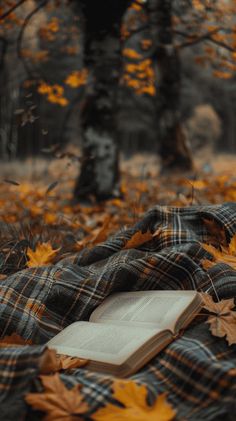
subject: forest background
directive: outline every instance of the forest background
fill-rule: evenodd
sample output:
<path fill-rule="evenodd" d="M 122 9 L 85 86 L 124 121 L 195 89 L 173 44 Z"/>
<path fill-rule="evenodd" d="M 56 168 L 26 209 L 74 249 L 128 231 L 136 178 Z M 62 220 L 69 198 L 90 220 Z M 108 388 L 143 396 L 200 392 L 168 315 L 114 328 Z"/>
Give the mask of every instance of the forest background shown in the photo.
<path fill-rule="evenodd" d="M 55 249 L 63 242 L 59 255 L 102 241 L 111 233 L 133 223 L 146 210 L 157 203 L 179 206 L 236 201 L 234 172 L 236 143 L 235 137 L 236 49 L 235 1 L 169 1 L 147 0 L 102 2 L 62 0 L 21 0 L 0 2 L 0 140 L 1 178 L 1 218 L 4 223 L 17 223 L 16 233 L 7 228 L 2 244 L 4 268 L 3 275 L 13 269 L 10 256 L 17 254 L 16 264 L 23 268 L 27 261 L 26 250 L 40 242 L 50 242 Z M 19 255 L 14 251 L 20 237 Z"/>

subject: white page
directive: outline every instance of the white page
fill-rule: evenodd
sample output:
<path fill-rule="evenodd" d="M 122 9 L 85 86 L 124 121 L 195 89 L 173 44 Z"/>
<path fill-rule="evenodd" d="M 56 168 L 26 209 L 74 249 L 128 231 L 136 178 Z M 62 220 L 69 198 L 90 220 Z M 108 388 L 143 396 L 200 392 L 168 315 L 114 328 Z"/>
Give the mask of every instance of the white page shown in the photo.
<path fill-rule="evenodd" d="M 190 304 L 197 293 L 194 291 L 138 291 L 136 292 L 125 292 L 114 294 L 107 298 L 91 315 L 90 320 L 94 322 L 110 323 L 110 322 L 121 325 L 126 325 L 132 323 L 132 325 L 147 327 L 160 327 L 161 329 L 170 328 L 174 328 L 176 321 L 180 315 Z"/>
<path fill-rule="evenodd" d="M 120 364 L 124 361 L 137 349 L 150 338 L 160 331 L 158 329 L 146 329 L 130 327 L 121 327 L 113 325 L 93 323 L 91 322 L 75 322 L 63 330 L 47 343 L 47 347 L 54 349 L 59 353 L 102 362 Z"/>

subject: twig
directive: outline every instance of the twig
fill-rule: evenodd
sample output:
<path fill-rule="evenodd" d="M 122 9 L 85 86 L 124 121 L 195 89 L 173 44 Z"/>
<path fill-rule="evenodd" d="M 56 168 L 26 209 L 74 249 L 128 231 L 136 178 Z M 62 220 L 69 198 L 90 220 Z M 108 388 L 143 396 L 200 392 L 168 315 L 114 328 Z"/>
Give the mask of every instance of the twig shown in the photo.
<path fill-rule="evenodd" d="M 19 2 L 14 5 L 9 9 L 1 15 L 0 16 L 0 21 L 4 19 L 9 15 L 16 9 L 22 5 L 22 4 L 26 2 L 26 0 L 20 0 Z"/>

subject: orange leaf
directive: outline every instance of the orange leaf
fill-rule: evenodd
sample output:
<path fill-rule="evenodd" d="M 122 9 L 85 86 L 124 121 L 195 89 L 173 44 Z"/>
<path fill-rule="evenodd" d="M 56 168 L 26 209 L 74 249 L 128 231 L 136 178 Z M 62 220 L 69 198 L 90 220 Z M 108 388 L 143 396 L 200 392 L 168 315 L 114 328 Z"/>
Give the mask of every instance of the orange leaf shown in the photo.
<path fill-rule="evenodd" d="M 46 349 L 46 350 L 41 358 L 40 365 L 40 373 L 43 374 L 56 373 L 54 372 L 60 371 L 61 367 L 60 361 L 57 359 L 57 355 L 55 350 L 51 349 Z"/>
<path fill-rule="evenodd" d="M 114 398 L 124 405 L 124 407 L 120 407 L 109 403 L 106 407 L 100 409 L 92 415 L 92 419 L 96 421 L 114 421 L 118 420 L 120 421 L 124 420 L 131 421 L 142 421 L 146 420 L 151 421 L 168 421 L 173 419 L 176 413 L 171 406 L 166 400 L 166 394 L 159 395 L 153 406 L 148 405 L 146 401 L 147 395 L 147 388 L 143 385 L 139 385 L 132 381 L 115 381 L 113 384 Z"/>
<path fill-rule="evenodd" d="M 235 255 L 236 257 L 236 233 L 232 238 L 231 240 L 228 249 L 229 247 L 229 251 L 231 255 Z"/>
<path fill-rule="evenodd" d="M 60 248 L 56 249 L 57 250 L 52 249 L 50 242 L 46 242 L 48 243 L 39 243 L 37 246 L 35 251 L 29 248 L 27 250 L 27 255 L 28 259 L 27 264 L 28 267 L 32 267 L 46 265 L 51 262 L 57 253 Z"/>
<path fill-rule="evenodd" d="M 88 362 L 88 360 L 82 359 L 76 357 L 72 357 L 64 355 L 57 355 L 57 359 L 59 360 L 60 364 L 62 370 L 72 369 L 79 368 L 86 365 Z"/>
<path fill-rule="evenodd" d="M 236 312 L 232 310 L 235 306 L 233 297 L 232 299 L 222 300 L 218 302 L 214 302 L 211 296 L 207 294 L 201 293 L 204 303 L 203 307 L 213 314 L 209 316 L 207 321 L 210 325 L 210 330 L 213 335 L 219 337 L 225 337 L 229 345 L 236 344 Z"/>
<path fill-rule="evenodd" d="M 146 242 L 150 241 L 153 237 L 152 233 L 149 231 L 143 233 L 140 231 L 138 231 L 129 239 L 125 245 L 124 249 L 136 248 L 137 247 L 145 243 Z"/>
<path fill-rule="evenodd" d="M 87 364 L 89 360 L 82 359 L 75 357 L 71 357 L 64 355 L 60 354 L 56 354 L 56 351 L 53 349 L 47 349 L 43 355 L 41 360 L 40 369 L 40 373 L 43 374 L 48 374 L 58 372 L 64 370 L 79 368 Z"/>
<path fill-rule="evenodd" d="M 214 243 L 219 244 L 226 246 L 227 244 L 227 242 L 224 228 L 218 224 L 215 220 L 203 218 L 202 219 L 210 234 L 213 239 Z"/>
<path fill-rule="evenodd" d="M 111 216 L 109 214 L 105 219 L 103 224 L 102 227 L 97 230 L 93 239 L 91 242 L 94 245 L 102 242 L 106 240 L 108 235 L 108 228 L 111 220 Z"/>
<path fill-rule="evenodd" d="M 233 77 L 233 73 L 220 71 L 221 70 L 217 70 L 213 71 L 213 76 L 217 78 L 224 79 L 229 79 Z"/>
<path fill-rule="evenodd" d="M 236 270 L 236 256 L 229 254 L 228 249 L 229 248 L 223 248 L 223 251 L 221 251 L 215 248 L 214 246 L 206 244 L 203 244 L 203 248 L 207 251 L 213 256 L 214 260 L 216 263 L 219 262 L 224 263 L 229 265 Z"/>
<path fill-rule="evenodd" d="M 60 379 L 58 373 L 50 376 L 40 376 L 40 378 L 44 387 L 44 392 L 40 393 L 28 393 L 25 397 L 26 402 L 33 408 L 48 413 L 44 418 L 44 421 L 74 421 L 78 420 L 78 416 L 85 413 L 88 409 L 88 405 L 83 400 L 83 398 L 80 392 L 81 385 L 76 385 L 69 390 Z"/>
<path fill-rule="evenodd" d="M 125 48 L 124 50 L 123 48 L 122 55 L 129 58 L 137 59 L 141 59 L 142 57 L 141 55 L 134 50 L 129 48 Z"/>

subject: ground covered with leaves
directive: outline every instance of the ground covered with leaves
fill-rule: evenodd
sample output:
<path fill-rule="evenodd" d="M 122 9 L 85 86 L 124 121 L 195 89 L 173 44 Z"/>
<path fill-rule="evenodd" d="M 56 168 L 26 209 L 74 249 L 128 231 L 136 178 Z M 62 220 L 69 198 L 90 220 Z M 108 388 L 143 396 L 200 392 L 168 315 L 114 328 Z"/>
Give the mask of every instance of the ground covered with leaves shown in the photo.
<path fill-rule="evenodd" d="M 235 172 L 236 156 L 225 155 L 221 154 L 211 156 L 203 154 L 196 161 L 196 170 L 190 174 L 183 174 L 161 175 L 157 157 L 149 155 L 136 155 L 129 159 L 122 159 L 121 197 L 97 204 L 91 196 L 91 203 L 73 203 L 73 188 L 78 170 L 78 151 L 73 149 L 52 159 L 30 159 L 24 162 L 2 164 L 2 171 L 0 183 L 0 215 L 1 227 L 0 250 L 0 276 L 3 280 L 8 275 L 26 267 L 36 266 L 42 264 L 55 263 L 72 252 L 77 252 L 86 247 L 91 247 L 105 240 L 114 233 L 134 224 L 142 215 L 147 210 L 156 205 L 166 205 L 186 207 L 197 204 L 214 204 L 236 201 L 236 181 Z"/>
<path fill-rule="evenodd" d="M 72 192 L 78 170 L 78 160 L 74 151 L 48 160 L 31 160 L 3 165 L 0 187 L 1 218 L 0 259 L 0 279 L 3 296 L 3 332 L 8 322 L 19 328 L 4 335 L 0 341 L 1 358 L 6 372 L 5 377 L 18 382 L 18 369 L 24 359 L 24 370 L 21 379 L 24 385 L 15 397 L 22 415 L 27 412 L 27 419 L 38 420 L 37 413 L 42 414 L 44 421 L 74 421 L 78 419 L 143 421 L 147 419 L 162 421 L 189 419 L 186 414 L 191 412 L 191 419 L 198 421 L 203 414 L 207 414 L 205 419 L 218 420 L 216 414 L 231 414 L 230 406 L 234 393 L 236 374 L 235 369 L 236 319 L 235 304 L 232 296 L 236 266 L 235 203 L 210 209 L 207 205 L 236 201 L 235 157 L 221 155 L 196 159 L 196 170 L 190 174 L 161 175 L 157 158 L 153 156 L 136 155 L 130 159 L 122 160 L 121 196 L 105 202 L 96 203 L 92 196 L 89 203 L 74 203 Z M 86 371 L 87 361 L 62 355 L 34 343 L 24 326 L 26 318 L 31 324 L 40 319 L 46 308 L 34 298 L 53 282 L 54 288 L 66 285 L 70 297 L 56 291 L 56 302 L 52 301 L 50 318 L 56 308 L 56 320 L 65 319 L 64 310 L 68 298 L 72 313 L 77 308 L 72 286 L 74 281 L 80 290 L 76 296 L 81 307 L 87 313 L 87 296 L 94 284 L 93 279 L 99 279 L 103 291 L 103 282 L 107 281 L 116 291 L 118 276 L 124 281 L 129 262 L 129 278 L 134 278 L 143 285 L 148 281 L 149 289 L 174 289 L 180 285 L 184 289 L 196 288 L 202 295 L 203 307 L 191 329 L 170 345 L 161 358 L 152 362 L 147 370 L 125 380 L 116 378 L 100 377 Z M 105 279 L 100 279 L 101 266 L 93 265 L 97 257 L 92 248 L 110 238 L 115 257 L 113 263 L 102 269 Z M 67 265 L 76 260 L 81 249 L 88 249 L 88 268 L 84 263 L 83 271 L 68 275 Z M 125 255 L 127 257 L 123 275 L 115 273 Z M 154 228 L 157 216 L 163 213 L 166 224 Z M 129 230 L 138 220 L 142 224 L 145 219 L 146 229 Z M 9 401 L 3 399 L 1 409 L 4 415 L 10 411 Z M 162 247 L 154 256 L 150 245 L 159 242 Z M 157 208 L 157 214 L 143 214 L 155 205 L 164 205 Z M 182 214 L 168 209 L 165 205 L 184 208 Z M 182 222 L 183 232 L 179 232 L 179 225 L 175 223 L 177 213 Z M 0 385 L 13 393 L 13 382 Z M 200 205 L 209 212 L 200 214 L 194 205 Z M 54 275 L 55 264 L 65 257 L 64 266 L 58 266 Z M 150 402 L 150 391 L 153 387 L 157 393 Z M 13 408 L 7 420 L 16 419 Z M 219 399 L 223 401 L 221 411 L 217 405 Z M 203 291 L 211 290 L 215 298 Z M 59 299 L 60 293 L 64 302 L 62 307 Z M 12 295 L 17 293 L 16 306 Z M 76 377 L 77 370 L 81 368 L 80 377 Z M 30 268 L 20 273 L 15 273 L 24 268 Z M 190 366 L 192 375 L 187 375 Z M 34 388 L 30 385 L 34 377 Z M 190 383 L 193 390 L 189 395 Z M 173 279 L 177 282 L 173 288 Z M 100 297 L 97 290 L 95 296 Z"/>

